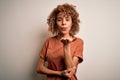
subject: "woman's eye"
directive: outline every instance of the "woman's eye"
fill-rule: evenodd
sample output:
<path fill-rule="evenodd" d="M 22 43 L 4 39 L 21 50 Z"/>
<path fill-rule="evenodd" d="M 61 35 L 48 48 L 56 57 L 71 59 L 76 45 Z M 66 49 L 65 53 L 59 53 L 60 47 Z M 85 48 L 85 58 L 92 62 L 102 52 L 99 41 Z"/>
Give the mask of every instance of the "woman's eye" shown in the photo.
<path fill-rule="evenodd" d="M 57 19 L 57 21 L 61 21 L 61 19 Z"/>
<path fill-rule="evenodd" d="M 66 21 L 69 21 L 69 19 L 66 19 Z"/>

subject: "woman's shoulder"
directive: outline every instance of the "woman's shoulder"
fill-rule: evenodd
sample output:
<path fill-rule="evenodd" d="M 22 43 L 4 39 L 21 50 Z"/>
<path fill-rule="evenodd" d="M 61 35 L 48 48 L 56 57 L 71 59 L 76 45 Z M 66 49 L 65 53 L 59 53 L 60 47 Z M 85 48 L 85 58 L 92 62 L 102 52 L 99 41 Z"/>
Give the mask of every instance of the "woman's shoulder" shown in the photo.
<path fill-rule="evenodd" d="M 48 37 L 45 42 L 48 47 L 51 48 L 55 47 L 58 43 L 57 39 L 53 36 L 52 37 Z"/>
<path fill-rule="evenodd" d="M 51 36 L 47 38 L 46 41 L 47 42 L 54 42 L 56 38 L 54 37 L 56 36 Z"/>
<path fill-rule="evenodd" d="M 82 43 L 83 44 L 84 43 L 83 39 L 79 37 L 75 37 L 76 39 L 76 43 Z"/>

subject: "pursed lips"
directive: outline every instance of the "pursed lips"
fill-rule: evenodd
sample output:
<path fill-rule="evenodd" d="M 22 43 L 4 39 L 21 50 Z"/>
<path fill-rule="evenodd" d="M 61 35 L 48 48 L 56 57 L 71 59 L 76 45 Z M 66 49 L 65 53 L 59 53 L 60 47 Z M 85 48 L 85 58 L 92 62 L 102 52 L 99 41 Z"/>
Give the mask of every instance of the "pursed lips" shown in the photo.
<path fill-rule="evenodd" d="M 61 27 L 62 32 L 63 31 L 66 31 L 67 29 L 67 27 Z"/>

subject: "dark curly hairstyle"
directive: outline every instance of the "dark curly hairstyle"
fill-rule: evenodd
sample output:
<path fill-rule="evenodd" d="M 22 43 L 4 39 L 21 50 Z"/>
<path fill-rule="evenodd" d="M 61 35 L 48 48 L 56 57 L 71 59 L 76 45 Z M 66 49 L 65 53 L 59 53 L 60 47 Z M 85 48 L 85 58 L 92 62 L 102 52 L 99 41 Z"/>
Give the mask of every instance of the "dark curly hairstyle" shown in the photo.
<path fill-rule="evenodd" d="M 48 30 L 52 32 L 53 35 L 58 35 L 59 33 L 59 31 L 56 25 L 56 20 L 58 13 L 62 12 L 66 13 L 64 14 L 67 15 L 71 16 L 73 25 L 72 26 L 70 31 L 70 35 L 73 36 L 78 32 L 79 32 L 79 22 L 80 24 L 79 14 L 76 10 L 75 8 L 77 8 L 75 6 L 67 3 L 61 5 L 59 5 L 55 8 L 53 10 L 48 17 L 47 22 L 49 26 Z"/>

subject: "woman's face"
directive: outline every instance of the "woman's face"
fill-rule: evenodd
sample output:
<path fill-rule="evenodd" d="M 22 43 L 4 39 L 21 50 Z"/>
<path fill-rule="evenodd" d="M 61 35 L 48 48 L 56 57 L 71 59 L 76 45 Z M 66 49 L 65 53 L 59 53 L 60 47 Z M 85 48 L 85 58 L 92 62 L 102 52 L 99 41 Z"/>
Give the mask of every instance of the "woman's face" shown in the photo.
<path fill-rule="evenodd" d="M 59 14 L 58 12 L 56 23 L 59 30 L 62 34 L 69 34 L 69 32 L 72 26 L 72 20 L 71 16 L 65 15 L 65 13 L 64 12 L 60 12 Z"/>

